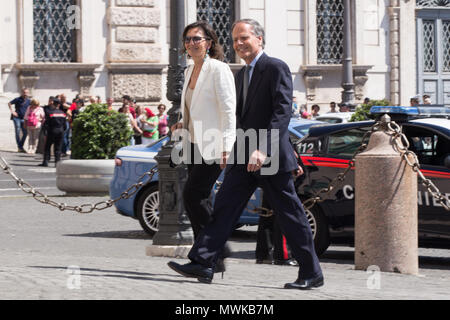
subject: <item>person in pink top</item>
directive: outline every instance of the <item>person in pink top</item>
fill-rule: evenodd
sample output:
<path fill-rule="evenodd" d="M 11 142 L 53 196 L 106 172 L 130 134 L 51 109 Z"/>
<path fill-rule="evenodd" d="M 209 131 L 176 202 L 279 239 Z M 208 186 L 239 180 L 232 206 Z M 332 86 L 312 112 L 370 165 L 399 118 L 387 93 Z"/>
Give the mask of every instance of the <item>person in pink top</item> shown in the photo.
<path fill-rule="evenodd" d="M 166 106 L 163 104 L 159 104 L 158 106 L 158 110 L 159 126 L 158 124 L 159 136 L 160 138 L 168 134 L 169 129 L 168 124 L 168 116 L 169 115 L 165 114 Z"/>
<path fill-rule="evenodd" d="M 28 138 L 28 148 L 27 153 L 36 153 L 38 139 L 42 124 L 45 118 L 45 114 L 44 109 L 40 105 L 39 101 L 36 99 L 32 99 L 31 103 L 26 112 L 24 116 L 24 122 L 26 126 L 27 130 Z"/>

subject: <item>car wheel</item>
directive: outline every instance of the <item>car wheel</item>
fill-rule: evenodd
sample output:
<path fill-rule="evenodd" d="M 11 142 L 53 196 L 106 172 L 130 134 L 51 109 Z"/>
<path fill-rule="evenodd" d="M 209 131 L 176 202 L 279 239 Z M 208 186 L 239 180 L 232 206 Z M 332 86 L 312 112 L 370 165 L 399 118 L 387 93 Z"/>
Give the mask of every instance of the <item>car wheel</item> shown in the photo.
<path fill-rule="evenodd" d="M 139 198 L 137 202 L 137 217 L 141 225 L 145 232 L 152 236 L 158 231 L 159 225 L 159 194 L 157 185 L 152 185 L 143 191 Z"/>
<path fill-rule="evenodd" d="M 328 222 L 321 209 L 316 205 L 310 209 L 305 211 L 308 221 L 310 225 L 314 240 L 315 248 L 316 252 L 318 256 L 322 255 L 327 249 L 330 243 L 329 236 Z"/>

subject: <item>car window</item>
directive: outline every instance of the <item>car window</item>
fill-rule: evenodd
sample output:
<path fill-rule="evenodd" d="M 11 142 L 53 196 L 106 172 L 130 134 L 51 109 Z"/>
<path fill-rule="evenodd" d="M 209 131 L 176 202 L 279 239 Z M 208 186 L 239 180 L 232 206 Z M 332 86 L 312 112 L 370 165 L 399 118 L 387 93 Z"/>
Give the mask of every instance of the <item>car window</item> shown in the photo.
<path fill-rule="evenodd" d="M 369 130 L 368 126 L 363 128 L 356 128 L 331 134 L 328 139 L 328 154 L 340 156 L 352 156 L 361 145 L 363 141 L 362 141 L 364 134 Z M 368 137 L 366 137 L 366 142 L 368 142 Z"/>
<path fill-rule="evenodd" d="M 323 121 L 331 124 L 342 123 L 343 121 L 343 119 L 339 118 L 317 118 L 317 120 Z"/>
<path fill-rule="evenodd" d="M 422 128 L 404 126 L 404 132 L 407 137 L 410 144 L 410 150 L 414 152 L 417 156 L 420 164 L 431 165 L 444 166 L 445 157 L 450 154 L 450 141 L 443 136 L 429 130 Z"/>
<path fill-rule="evenodd" d="M 294 130 L 298 132 L 299 132 L 302 137 L 306 135 L 307 134 L 309 129 L 311 126 L 311 124 L 306 124 L 308 125 L 302 125 L 294 127 Z"/>

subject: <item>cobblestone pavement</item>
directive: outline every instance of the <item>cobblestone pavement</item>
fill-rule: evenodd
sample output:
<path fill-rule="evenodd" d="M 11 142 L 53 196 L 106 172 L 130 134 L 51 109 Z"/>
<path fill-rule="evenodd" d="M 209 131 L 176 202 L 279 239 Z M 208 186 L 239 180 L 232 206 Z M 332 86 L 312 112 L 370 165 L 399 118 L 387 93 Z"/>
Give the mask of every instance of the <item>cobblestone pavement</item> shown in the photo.
<path fill-rule="evenodd" d="M 111 209 L 89 215 L 62 213 L 57 209 L 45 207 L 29 197 L 0 198 L 2 221 L 0 228 L 0 299 L 167 299 L 200 300 L 207 299 L 244 300 L 339 299 L 448 299 L 450 286 L 449 255 L 448 250 L 431 250 L 432 257 L 422 256 L 420 276 L 413 276 L 385 273 L 377 274 L 354 270 L 351 247 L 333 247 L 328 255 L 321 259 L 326 285 L 320 289 L 306 292 L 281 289 L 283 284 L 296 279 L 296 268 L 282 266 L 256 265 L 253 260 L 255 227 L 234 233 L 231 243 L 234 253 L 232 258 L 228 259 L 228 269 L 223 280 L 217 275 L 211 285 L 202 284 L 193 279 L 182 278 L 165 265 L 171 258 L 145 256 L 145 248 L 153 242 L 140 228 L 137 221 L 118 215 Z M 99 198 L 61 197 L 57 199 L 72 204 L 99 201 Z M 429 251 L 421 249 L 424 255 L 430 255 Z M 181 262 L 186 260 L 176 259 Z"/>
<path fill-rule="evenodd" d="M 321 259 L 325 277 L 325 287 L 307 292 L 282 289 L 284 283 L 296 280 L 297 270 L 293 267 L 264 265 L 256 265 L 254 258 L 256 227 L 247 227 L 234 233 L 230 242 L 234 254 L 227 261 L 227 269 L 224 279 L 216 275 L 211 285 L 202 284 L 193 279 L 187 279 L 170 270 L 166 264 L 174 258 L 153 257 L 145 256 L 146 248 L 152 244 L 152 239 L 144 233 L 136 220 L 118 215 L 113 208 L 87 215 L 60 211 L 52 207 L 43 205 L 21 192 L 8 176 L 0 172 L 0 299 L 126 299 L 165 300 L 169 299 L 194 300 L 222 300 L 369 299 L 450 299 L 450 250 L 436 249 L 420 249 L 420 276 L 354 271 L 353 258 L 353 248 L 344 246 L 332 246 Z M 6 157 L 17 174 L 57 201 L 73 205 L 99 202 L 107 197 L 68 197 L 55 188 L 55 168 L 42 171 L 37 167 L 40 156 L 0 151 L 0 155 Z M 176 259 L 181 263 L 187 260 Z"/>

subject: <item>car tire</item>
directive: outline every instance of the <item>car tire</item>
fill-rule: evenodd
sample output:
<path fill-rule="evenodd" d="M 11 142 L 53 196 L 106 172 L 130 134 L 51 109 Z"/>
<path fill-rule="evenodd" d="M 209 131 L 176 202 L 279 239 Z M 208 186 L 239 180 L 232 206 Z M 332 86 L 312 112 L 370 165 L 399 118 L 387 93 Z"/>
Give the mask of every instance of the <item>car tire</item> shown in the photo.
<path fill-rule="evenodd" d="M 152 236 L 158 231 L 159 227 L 159 196 L 158 185 L 152 185 L 144 190 L 140 195 L 137 202 L 136 212 L 138 220 L 145 232 Z"/>
<path fill-rule="evenodd" d="M 322 255 L 326 251 L 330 244 L 329 232 L 329 228 L 327 220 L 321 209 L 316 205 L 310 209 L 305 211 L 309 224 L 310 224 L 314 239 L 315 249 L 318 256 Z"/>

